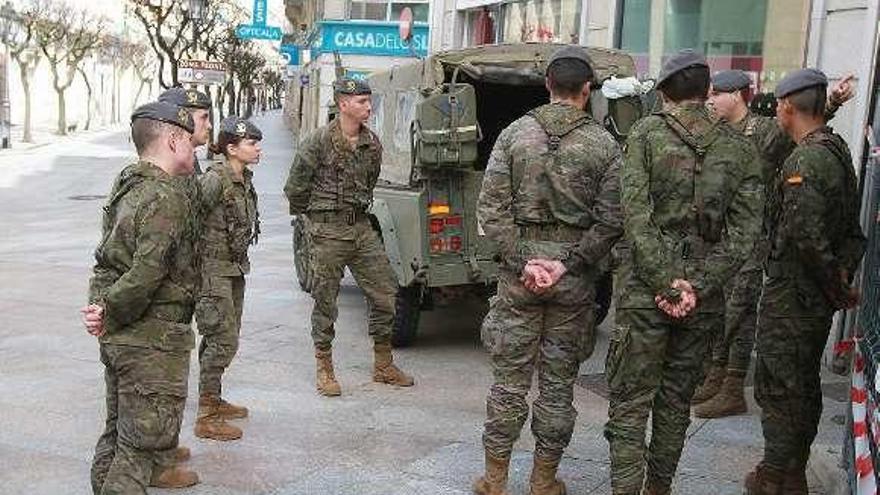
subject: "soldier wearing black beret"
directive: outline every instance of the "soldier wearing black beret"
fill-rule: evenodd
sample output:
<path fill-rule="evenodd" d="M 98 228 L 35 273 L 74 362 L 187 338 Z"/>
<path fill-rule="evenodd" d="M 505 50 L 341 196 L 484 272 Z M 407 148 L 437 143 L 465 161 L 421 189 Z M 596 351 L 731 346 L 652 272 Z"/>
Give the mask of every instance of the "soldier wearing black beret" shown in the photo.
<path fill-rule="evenodd" d="M 192 114 L 195 125 L 195 129 L 193 133 L 193 143 L 194 147 L 206 145 L 210 139 L 210 133 L 212 128 L 211 119 L 211 112 L 212 106 L 211 101 L 208 95 L 195 89 L 187 89 L 180 87 L 173 87 L 162 93 L 159 97 L 159 101 L 170 103 L 186 109 Z M 202 173 L 198 159 L 194 157 L 195 161 L 194 167 L 196 176 Z"/>

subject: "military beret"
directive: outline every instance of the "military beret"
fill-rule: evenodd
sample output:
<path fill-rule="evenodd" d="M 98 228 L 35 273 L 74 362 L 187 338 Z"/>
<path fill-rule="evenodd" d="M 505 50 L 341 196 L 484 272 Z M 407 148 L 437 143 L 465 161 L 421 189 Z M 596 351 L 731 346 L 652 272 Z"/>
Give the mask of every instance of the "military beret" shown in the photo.
<path fill-rule="evenodd" d="M 726 70 L 716 73 L 711 80 L 712 86 L 714 91 L 729 93 L 749 88 L 751 84 L 751 79 L 743 70 Z"/>
<path fill-rule="evenodd" d="M 221 121 L 219 128 L 220 132 L 248 139 L 262 140 L 262 134 L 261 130 L 248 120 L 235 116 L 228 116 Z"/>
<path fill-rule="evenodd" d="M 568 59 L 572 59 L 581 61 L 587 65 L 592 71 L 593 63 L 585 49 L 579 46 L 568 45 L 560 48 L 553 53 L 547 60 L 547 69 L 549 70 L 550 65 L 559 60 Z"/>
<path fill-rule="evenodd" d="M 333 85 L 334 92 L 338 94 L 357 95 L 367 95 L 372 94 L 369 84 L 364 80 L 345 77 L 336 80 Z"/>
<path fill-rule="evenodd" d="M 190 133 L 194 133 L 194 122 L 192 116 L 188 110 L 182 107 L 167 102 L 157 101 L 142 105 L 135 109 L 131 116 L 131 121 L 133 122 L 138 119 L 145 119 L 157 121 L 177 126 L 185 130 Z"/>
<path fill-rule="evenodd" d="M 671 76 L 687 68 L 700 66 L 708 68 L 708 64 L 704 56 L 690 49 L 685 49 L 670 57 L 663 65 L 656 82 L 658 87 Z"/>
<path fill-rule="evenodd" d="M 157 100 L 171 103 L 181 107 L 200 109 L 211 109 L 211 102 L 209 97 L 205 93 L 192 89 L 185 89 L 181 87 L 175 87 L 164 91 Z"/>
<path fill-rule="evenodd" d="M 823 72 L 819 70 L 811 68 L 805 69 L 798 69 L 787 74 L 777 85 L 774 92 L 775 98 L 783 98 L 789 95 L 814 86 L 827 86 L 828 82 L 827 78 Z"/>

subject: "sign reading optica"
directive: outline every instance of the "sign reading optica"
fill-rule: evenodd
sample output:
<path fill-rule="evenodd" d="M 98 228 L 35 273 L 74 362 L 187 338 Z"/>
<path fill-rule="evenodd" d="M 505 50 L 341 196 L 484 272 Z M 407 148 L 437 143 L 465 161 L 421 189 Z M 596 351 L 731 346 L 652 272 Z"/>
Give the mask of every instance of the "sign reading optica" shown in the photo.
<path fill-rule="evenodd" d="M 413 35 L 411 40 L 412 48 L 400 39 L 398 22 L 346 21 L 322 21 L 321 28 L 320 46 L 316 47 L 322 52 L 336 52 L 348 54 L 395 56 L 406 57 L 415 55 L 423 57 L 427 56 L 429 29 L 428 24 L 415 24 L 412 29 Z"/>

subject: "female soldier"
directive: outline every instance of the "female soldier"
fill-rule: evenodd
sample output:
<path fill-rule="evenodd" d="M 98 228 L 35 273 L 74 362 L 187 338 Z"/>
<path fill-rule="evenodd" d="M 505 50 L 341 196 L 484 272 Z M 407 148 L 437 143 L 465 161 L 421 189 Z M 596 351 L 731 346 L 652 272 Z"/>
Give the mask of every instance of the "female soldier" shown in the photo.
<path fill-rule="evenodd" d="M 229 403 L 221 397 L 221 376 L 230 364 L 238 348 L 245 286 L 245 275 L 249 272 L 248 247 L 256 243 L 259 232 L 259 217 L 257 207 L 257 195 L 252 182 L 252 172 L 247 167 L 258 162 L 261 154 L 260 142 L 263 133 L 250 122 L 231 115 L 221 122 L 217 142 L 212 151 L 224 157 L 216 162 L 199 178 L 202 191 L 203 238 L 201 246 L 202 272 L 202 291 L 196 308 L 197 324 L 202 338 L 199 349 L 200 378 L 199 383 L 200 399 L 195 431 L 197 437 L 224 441 L 239 439 L 243 431 L 225 420 L 247 417 L 247 408 Z"/>

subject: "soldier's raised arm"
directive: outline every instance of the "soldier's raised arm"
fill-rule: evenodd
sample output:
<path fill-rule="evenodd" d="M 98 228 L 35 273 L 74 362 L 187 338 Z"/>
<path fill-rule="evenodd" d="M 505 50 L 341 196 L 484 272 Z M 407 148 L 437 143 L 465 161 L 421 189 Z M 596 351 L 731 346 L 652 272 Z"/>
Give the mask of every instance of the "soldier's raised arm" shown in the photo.
<path fill-rule="evenodd" d="M 762 230 L 764 205 L 764 181 L 759 160 L 751 145 L 744 139 L 735 139 L 733 148 L 720 154 L 729 162 L 724 165 L 724 170 L 732 170 L 731 176 L 738 180 L 738 186 L 726 213 L 723 226 L 717 226 L 721 231 L 721 239 L 706 256 L 702 269 L 692 280 L 692 284 L 702 298 L 721 290 L 726 282 L 732 278 L 753 251 L 755 244 Z"/>
<path fill-rule="evenodd" d="M 142 202 L 143 206 L 136 213 L 135 221 L 136 231 L 129 234 L 135 237 L 136 250 L 133 255 L 130 269 L 115 281 L 100 298 L 98 304 L 104 307 L 105 318 L 124 325 L 137 321 L 152 302 L 152 296 L 168 273 L 167 259 L 181 233 L 185 227 L 189 213 L 182 196 L 158 194 L 153 200 Z"/>
<path fill-rule="evenodd" d="M 320 137 L 321 129 L 306 136 L 298 145 L 284 190 L 286 196 L 289 202 L 289 209 L 291 215 L 305 212 L 309 203 L 314 175 L 320 161 Z"/>
<path fill-rule="evenodd" d="M 608 165 L 603 174 L 599 187 L 599 193 L 595 200 L 592 210 L 593 223 L 576 245 L 572 249 L 569 257 L 562 261 L 568 271 L 576 270 L 581 267 L 594 265 L 607 255 L 612 246 L 623 233 L 623 216 L 620 201 L 620 170 L 623 159 L 619 149 L 615 147 L 615 151 L 610 157 Z"/>
<path fill-rule="evenodd" d="M 621 201 L 624 217 L 624 237 L 631 247 L 638 278 L 648 285 L 655 295 L 668 290 L 674 279 L 681 278 L 684 272 L 681 262 L 680 256 L 675 256 L 674 250 L 653 220 L 653 203 L 650 197 L 650 176 L 648 155 L 650 151 L 646 141 L 648 120 L 637 123 L 628 139 L 621 175 Z"/>
<path fill-rule="evenodd" d="M 487 237 L 498 243 L 501 262 L 518 271 L 522 270 L 524 262 L 518 250 L 520 236 L 518 228 L 515 223 L 512 208 L 514 194 L 511 173 L 511 165 L 512 157 L 509 150 L 510 146 L 508 128 L 501 133 L 496 141 L 487 164 L 477 205 L 477 216 L 480 227 Z"/>

